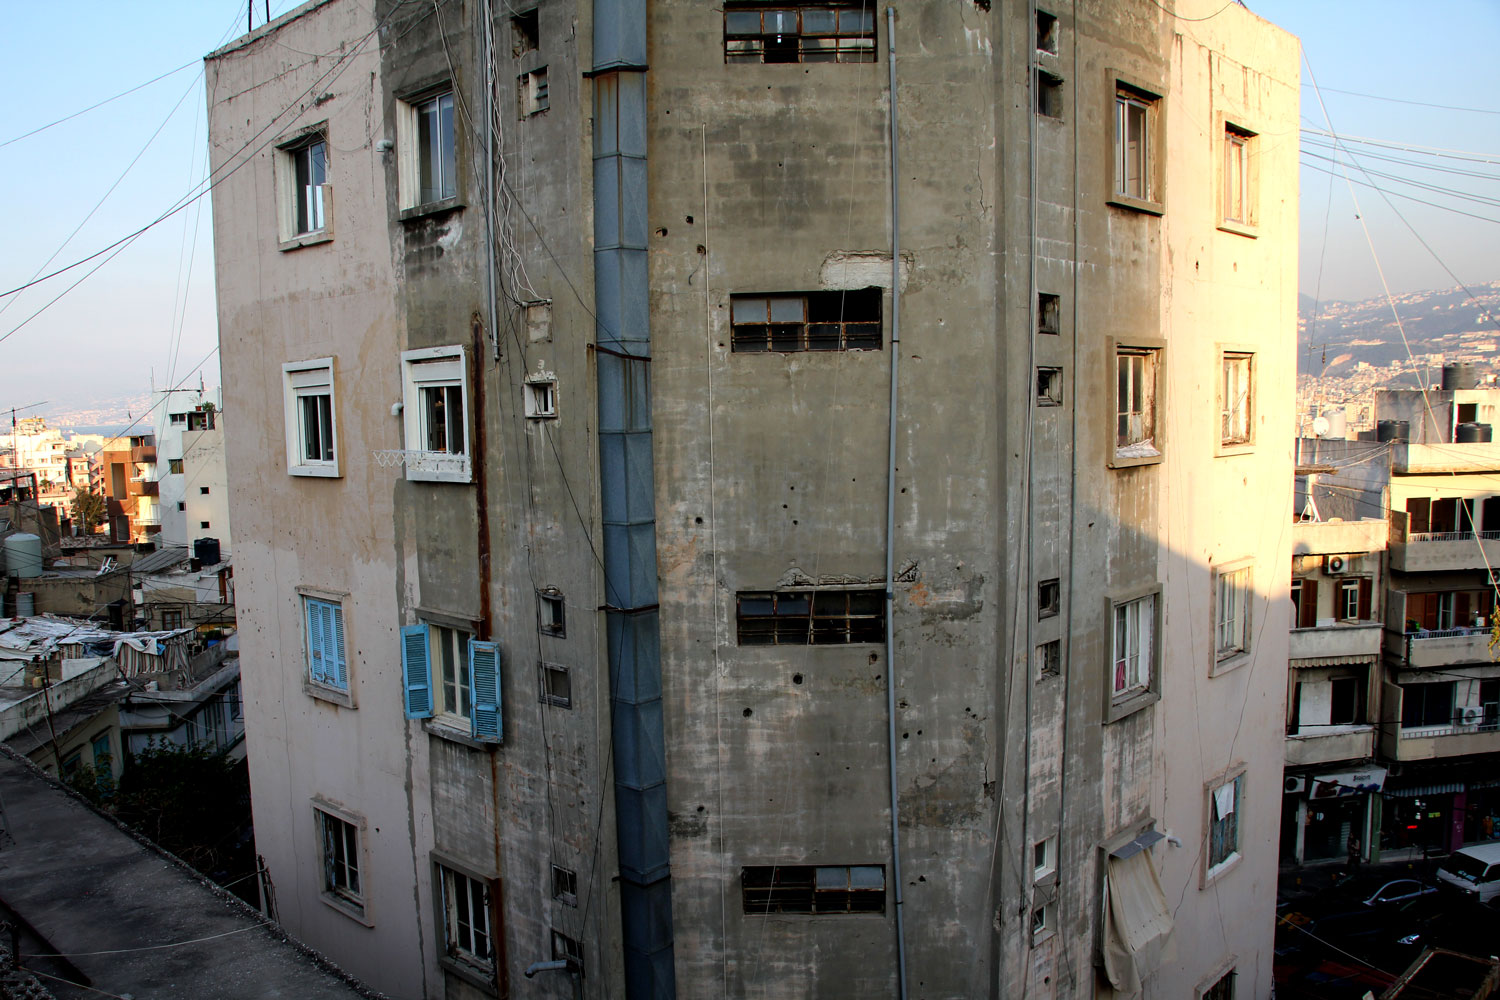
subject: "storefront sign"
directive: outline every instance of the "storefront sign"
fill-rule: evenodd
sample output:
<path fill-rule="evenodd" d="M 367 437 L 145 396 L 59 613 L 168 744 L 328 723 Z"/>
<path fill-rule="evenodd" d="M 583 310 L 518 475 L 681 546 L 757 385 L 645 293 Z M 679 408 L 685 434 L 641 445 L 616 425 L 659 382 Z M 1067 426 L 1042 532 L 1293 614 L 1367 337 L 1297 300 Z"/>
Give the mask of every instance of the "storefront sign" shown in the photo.
<path fill-rule="evenodd" d="M 1370 792 L 1381 792 L 1387 773 L 1385 768 L 1373 767 L 1315 776 L 1311 779 L 1309 795 L 1311 799 L 1325 799 L 1345 797 Z"/>

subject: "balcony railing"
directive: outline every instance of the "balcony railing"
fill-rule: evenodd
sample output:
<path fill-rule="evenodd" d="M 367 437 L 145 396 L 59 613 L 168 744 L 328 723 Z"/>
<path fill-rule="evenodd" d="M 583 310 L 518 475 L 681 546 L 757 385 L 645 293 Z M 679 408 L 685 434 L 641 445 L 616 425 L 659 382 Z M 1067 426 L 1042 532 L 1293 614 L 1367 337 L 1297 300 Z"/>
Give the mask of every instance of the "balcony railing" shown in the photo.
<path fill-rule="evenodd" d="M 131 448 L 131 461 L 135 463 L 155 463 L 157 459 L 157 450 L 155 445 L 142 445 Z"/>
<path fill-rule="evenodd" d="M 1494 658 L 1490 650 L 1490 644 L 1493 634 L 1488 626 L 1467 626 L 1461 627 L 1400 633 L 1386 632 L 1386 651 L 1405 668 L 1417 669 L 1492 662 Z"/>
<path fill-rule="evenodd" d="M 1439 541 L 1463 541 L 1477 538 L 1489 540 L 1500 539 L 1500 531 L 1457 531 L 1435 532 L 1408 532 L 1406 538 L 1407 543 L 1413 543 Z"/>
<path fill-rule="evenodd" d="M 1451 723 L 1446 724 L 1412 727 L 1401 726 L 1400 733 L 1401 739 L 1425 738 L 1495 732 L 1500 731 L 1500 716 L 1490 715 L 1477 722 L 1463 723 L 1461 716 L 1455 716 Z"/>
<path fill-rule="evenodd" d="M 1500 531 L 1432 531 L 1416 532 L 1406 531 L 1398 524 L 1393 524 L 1389 547 L 1391 568 L 1407 572 L 1427 572 L 1453 570 L 1484 569 L 1500 560 Z M 1404 512 L 1393 512 L 1393 520 L 1398 513 L 1404 518 Z"/>

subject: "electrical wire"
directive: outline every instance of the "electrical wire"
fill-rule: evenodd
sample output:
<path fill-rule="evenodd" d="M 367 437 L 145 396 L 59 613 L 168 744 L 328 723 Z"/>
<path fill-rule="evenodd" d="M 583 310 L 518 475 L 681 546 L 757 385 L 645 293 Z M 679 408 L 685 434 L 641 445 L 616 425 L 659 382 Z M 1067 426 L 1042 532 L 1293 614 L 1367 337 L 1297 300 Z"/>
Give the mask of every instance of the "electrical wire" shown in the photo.
<path fill-rule="evenodd" d="M 1324 92 L 1336 93 L 1369 99 L 1415 106 L 1477 114 L 1500 115 L 1500 110 L 1481 108 L 1455 106 L 1436 103 L 1423 102 L 1339 89 L 1330 87 L 1323 87 Z"/>
<path fill-rule="evenodd" d="M 0 148 L 33 136 L 136 92 L 150 85 L 196 65 L 201 66 L 201 60 L 194 59 L 174 69 L 161 74 L 143 83 L 137 85 L 78 111 L 14 137 L 0 142 Z"/>

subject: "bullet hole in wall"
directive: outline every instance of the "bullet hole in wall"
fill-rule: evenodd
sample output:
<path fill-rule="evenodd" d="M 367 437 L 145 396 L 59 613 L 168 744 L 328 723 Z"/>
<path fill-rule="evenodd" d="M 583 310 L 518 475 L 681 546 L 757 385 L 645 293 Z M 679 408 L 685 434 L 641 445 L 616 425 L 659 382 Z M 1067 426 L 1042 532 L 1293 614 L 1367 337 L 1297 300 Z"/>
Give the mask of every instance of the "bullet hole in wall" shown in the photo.
<path fill-rule="evenodd" d="M 705 812 L 706 807 L 700 804 L 696 810 L 699 814 Z"/>
<path fill-rule="evenodd" d="M 689 215 L 685 217 L 686 224 L 691 225 L 694 223 L 694 216 Z"/>
<path fill-rule="evenodd" d="M 706 254 L 706 247 L 702 244 L 698 244 L 696 248 L 696 252 L 700 255 Z"/>
<path fill-rule="evenodd" d="M 794 684 L 799 685 L 803 684 L 803 675 L 799 673 L 795 673 L 792 678 Z"/>
<path fill-rule="evenodd" d="M 799 522 L 797 519 L 793 519 L 792 523 L 795 526 L 799 524 Z"/>
<path fill-rule="evenodd" d="M 878 660 L 878 654 L 872 652 L 869 655 L 868 662 L 871 664 L 875 664 Z"/>
<path fill-rule="evenodd" d="M 904 739 L 908 739 L 910 735 L 909 732 L 903 732 L 902 737 Z"/>
<path fill-rule="evenodd" d="M 703 524 L 703 519 L 700 515 L 695 518 L 695 524 Z"/>
<path fill-rule="evenodd" d="M 752 716 L 753 712 L 751 708 L 747 707 L 743 709 L 743 716 L 747 718 Z"/>
<path fill-rule="evenodd" d="M 664 227 L 660 227 L 655 230 L 655 234 L 659 237 L 666 237 L 668 234 L 668 230 Z"/>
<path fill-rule="evenodd" d="M 783 509 L 788 509 L 788 505 L 786 504 L 784 504 L 782 505 Z"/>

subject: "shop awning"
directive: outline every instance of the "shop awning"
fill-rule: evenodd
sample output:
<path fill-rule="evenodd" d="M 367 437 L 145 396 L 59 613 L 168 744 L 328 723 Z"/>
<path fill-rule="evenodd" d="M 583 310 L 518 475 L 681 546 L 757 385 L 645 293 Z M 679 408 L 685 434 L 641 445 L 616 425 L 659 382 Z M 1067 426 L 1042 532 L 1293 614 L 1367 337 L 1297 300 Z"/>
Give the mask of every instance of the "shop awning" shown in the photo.
<path fill-rule="evenodd" d="M 1447 783 L 1436 783 L 1403 787 L 1386 786 L 1383 793 L 1385 797 L 1396 797 L 1411 798 L 1432 795 L 1457 793 L 1465 790 L 1465 784 L 1461 782 L 1449 782 Z"/>
<path fill-rule="evenodd" d="M 1138 848 L 1133 842 L 1109 857 L 1106 878 L 1106 896 L 1103 956 L 1107 978 L 1117 991 L 1130 994 L 1140 991 L 1143 978 L 1149 975 L 1161 961 L 1173 928 L 1171 915 L 1149 850 Z"/>
<path fill-rule="evenodd" d="M 1388 772 L 1384 767 L 1370 766 L 1365 768 L 1335 772 L 1321 775 L 1315 775 L 1311 778 L 1309 797 L 1313 799 L 1326 799 L 1352 796 L 1367 792 L 1381 792 Z"/>

